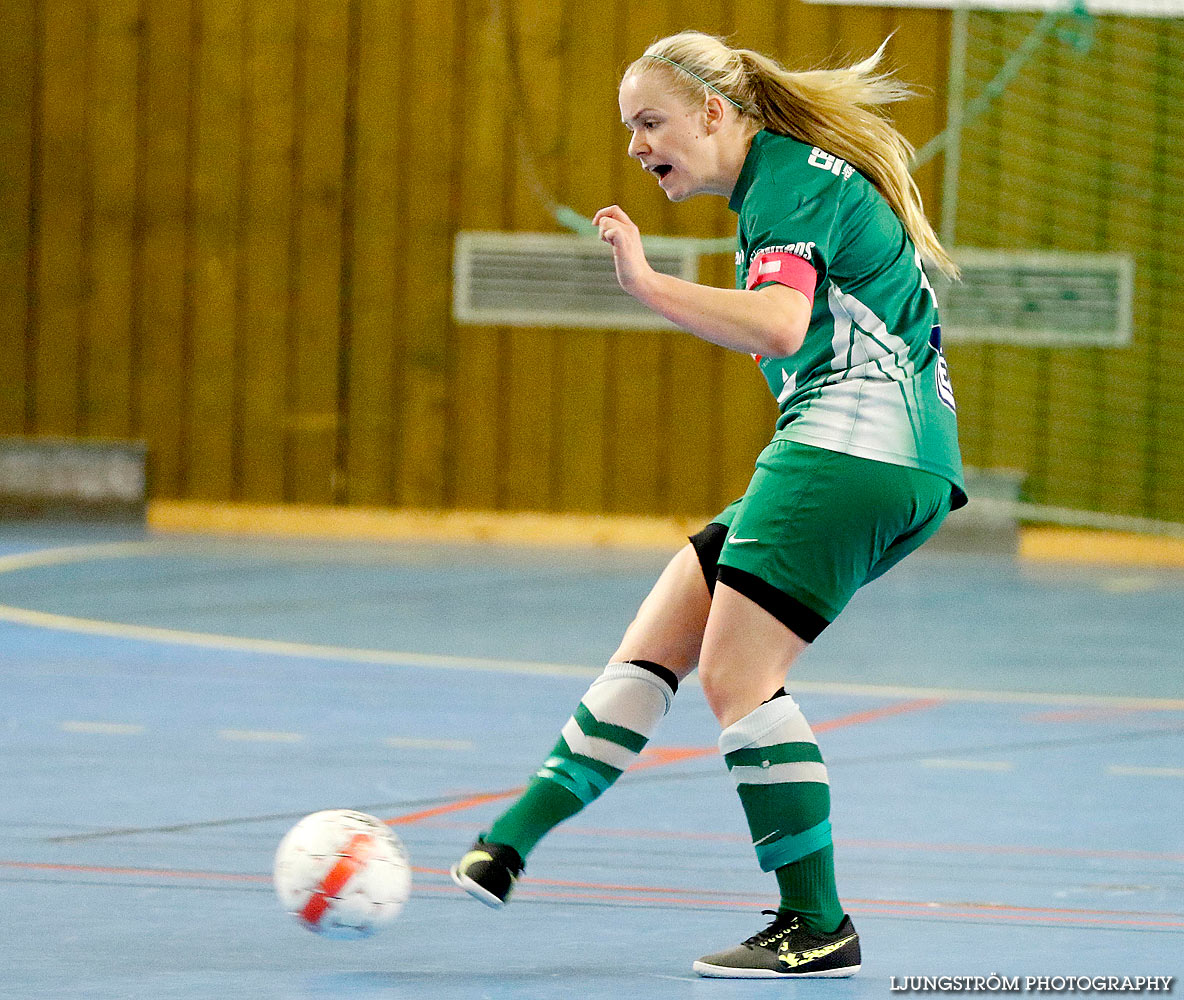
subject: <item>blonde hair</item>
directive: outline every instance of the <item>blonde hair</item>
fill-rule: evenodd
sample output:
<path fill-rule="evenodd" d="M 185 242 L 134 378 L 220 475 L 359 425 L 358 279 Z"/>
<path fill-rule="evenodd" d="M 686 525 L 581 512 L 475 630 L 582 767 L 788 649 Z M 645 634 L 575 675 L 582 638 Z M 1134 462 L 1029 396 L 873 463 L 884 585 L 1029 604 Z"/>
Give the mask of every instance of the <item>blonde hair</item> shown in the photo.
<path fill-rule="evenodd" d="M 925 216 L 919 191 L 908 169 L 914 149 L 882 113 L 879 107 L 912 96 L 912 90 L 889 74 L 876 74 L 887 40 L 870 57 L 847 68 L 790 72 L 769 56 L 745 49 L 733 49 L 718 37 L 695 31 L 685 31 L 654 42 L 625 72 L 626 77 L 644 72 L 664 72 L 673 86 L 693 102 L 706 99 L 708 89 L 727 99 L 755 126 L 805 142 L 843 158 L 867 178 L 887 200 L 923 257 L 952 278 L 959 272 Z"/>

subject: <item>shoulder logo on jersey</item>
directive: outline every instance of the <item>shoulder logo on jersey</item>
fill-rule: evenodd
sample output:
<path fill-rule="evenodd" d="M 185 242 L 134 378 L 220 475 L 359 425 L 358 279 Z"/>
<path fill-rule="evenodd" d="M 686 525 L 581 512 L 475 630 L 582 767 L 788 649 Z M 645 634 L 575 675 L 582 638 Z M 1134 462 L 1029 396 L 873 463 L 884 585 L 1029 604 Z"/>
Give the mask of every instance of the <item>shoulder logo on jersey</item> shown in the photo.
<path fill-rule="evenodd" d="M 808 160 L 809 165 L 826 170 L 837 176 L 841 176 L 845 179 L 849 179 L 854 172 L 854 168 L 845 160 L 824 151 L 817 147 L 813 147 Z"/>
<path fill-rule="evenodd" d="M 937 363 L 935 367 L 935 372 L 937 393 L 940 401 L 950 409 L 956 412 L 956 406 L 947 362 L 941 349 L 941 332 L 940 325 L 935 324 L 932 328 L 929 340 L 930 347 L 937 352 Z"/>
<path fill-rule="evenodd" d="M 800 241 L 793 244 L 782 244 L 765 246 L 753 249 L 749 255 L 749 267 L 759 257 L 770 261 L 778 254 L 791 254 L 799 257 L 811 263 L 813 259 L 813 251 L 816 246 L 815 241 Z M 738 257 L 737 264 L 742 263 Z M 761 263 L 763 268 L 766 263 Z M 771 271 L 778 268 L 770 268 Z"/>

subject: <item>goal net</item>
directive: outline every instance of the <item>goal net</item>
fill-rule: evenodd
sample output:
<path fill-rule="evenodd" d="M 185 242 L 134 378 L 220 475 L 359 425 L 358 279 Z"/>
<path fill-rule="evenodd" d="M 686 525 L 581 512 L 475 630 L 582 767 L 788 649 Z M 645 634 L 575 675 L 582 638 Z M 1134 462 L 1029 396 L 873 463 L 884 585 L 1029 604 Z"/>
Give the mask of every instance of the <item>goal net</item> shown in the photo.
<path fill-rule="evenodd" d="M 956 257 L 974 263 L 963 286 L 947 290 L 948 351 L 954 376 L 964 457 L 970 467 L 1015 470 L 1026 518 L 1184 533 L 1184 397 L 1175 374 L 1184 346 L 1184 136 L 1184 5 L 1180 0 L 1089 0 L 1068 6 L 1045 0 L 985 0 L 960 6 L 950 0 L 893 0 L 892 6 L 951 7 L 949 128 L 921 151 L 921 155 L 945 154 L 941 228 Z"/>

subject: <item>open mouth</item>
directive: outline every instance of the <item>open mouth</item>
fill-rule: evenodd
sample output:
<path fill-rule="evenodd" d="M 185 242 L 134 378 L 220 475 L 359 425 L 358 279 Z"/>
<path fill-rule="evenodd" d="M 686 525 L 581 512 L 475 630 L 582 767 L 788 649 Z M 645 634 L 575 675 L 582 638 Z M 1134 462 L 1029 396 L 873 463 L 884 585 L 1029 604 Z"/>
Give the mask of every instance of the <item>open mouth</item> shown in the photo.
<path fill-rule="evenodd" d="M 660 164 L 649 168 L 659 177 L 659 181 L 671 172 L 672 166 L 668 164 Z"/>

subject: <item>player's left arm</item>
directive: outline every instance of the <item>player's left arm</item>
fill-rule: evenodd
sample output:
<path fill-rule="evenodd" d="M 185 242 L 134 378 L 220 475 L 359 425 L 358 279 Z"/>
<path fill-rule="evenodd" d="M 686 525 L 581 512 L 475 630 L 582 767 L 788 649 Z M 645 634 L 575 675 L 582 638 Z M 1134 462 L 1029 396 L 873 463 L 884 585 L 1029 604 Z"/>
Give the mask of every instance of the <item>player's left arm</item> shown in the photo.
<path fill-rule="evenodd" d="M 612 246 L 618 281 L 625 291 L 679 327 L 709 342 L 735 350 L 770 357 L 788 357 L 799 349 L 805 337 L 813 304 L 800 290 L 780 284 L 771 284 L 754 291 L 718 288 L 698 284 L 655 271 L 646 259 L 637 227 L 617 205 L 599 211 L 593 219 L 600 229 L 601 238 Z"/>

